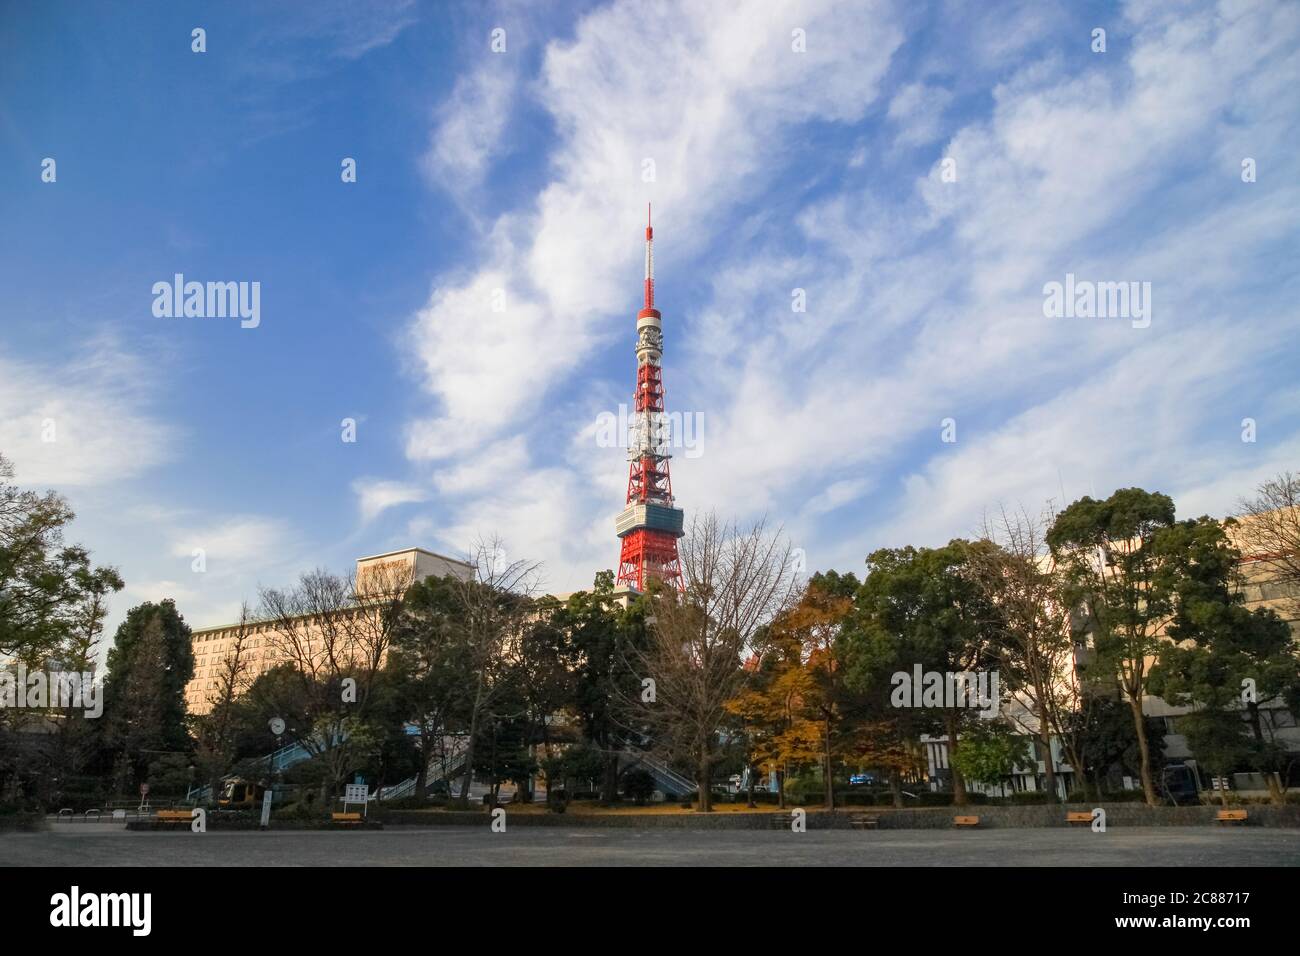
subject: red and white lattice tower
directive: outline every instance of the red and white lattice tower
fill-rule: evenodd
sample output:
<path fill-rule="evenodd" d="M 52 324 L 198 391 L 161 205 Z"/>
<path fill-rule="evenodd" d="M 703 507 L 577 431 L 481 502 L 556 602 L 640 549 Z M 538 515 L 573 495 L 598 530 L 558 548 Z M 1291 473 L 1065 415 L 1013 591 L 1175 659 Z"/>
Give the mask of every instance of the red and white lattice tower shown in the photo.
<path fill-rule="evenodd" d="M 678 560 L 677 541 L 683 534 L 683 511 L 674 505 L 668 461 L 669 423 L 665 412 L 661 365 L 663 342 L 661 313 L 654 307 L 653 230 L 647 217 L 645 260 L 644 306 L 637 315 L 637 371 L 633 413 L 629 435 L 629 471 L 626 506 L 615 521 L 621 548 L 617 584 L 643 591 L 652 578 L 681 589 L 682 577 Z"/>

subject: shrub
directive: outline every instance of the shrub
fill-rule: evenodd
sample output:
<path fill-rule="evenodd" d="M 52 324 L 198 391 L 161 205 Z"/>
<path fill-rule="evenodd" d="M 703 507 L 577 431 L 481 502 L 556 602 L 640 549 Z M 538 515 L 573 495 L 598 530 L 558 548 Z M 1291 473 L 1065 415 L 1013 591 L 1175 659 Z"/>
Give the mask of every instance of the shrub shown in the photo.
<path fill-rule="evenodd" d="M 623 791 L 626 796 L 634 800 L 637 805 L 643 805 L 651 796 L 655 788 L 655 780 L 651 773 L 640 766 L 627 771 L 623 779 Z"/>
<path fill-rule="evenodd" d="M 445 807 L 448 801 L 443 797 L 431 797 L 421 801 L 417 796 L 407 796 L 374 804 L 384 809 L 399 810 L 417 810 L 434 807 Z"/>
<path fill-rule="evenodd" d="M 835 802 L 837 806 L 875 806 L 875 797 L 868 791 L 856 790 L 835 791 Z M 824 795 L 819 795 L 820 800 L 824 803 Z"/>
<path fill-rule="evenodd" d="M 951 806 L 953 799 L 952 793 L 948 792 L 940 792 L 924 791 L 919 793 L 917 802 L 919 806 L 926 807 Z"/>

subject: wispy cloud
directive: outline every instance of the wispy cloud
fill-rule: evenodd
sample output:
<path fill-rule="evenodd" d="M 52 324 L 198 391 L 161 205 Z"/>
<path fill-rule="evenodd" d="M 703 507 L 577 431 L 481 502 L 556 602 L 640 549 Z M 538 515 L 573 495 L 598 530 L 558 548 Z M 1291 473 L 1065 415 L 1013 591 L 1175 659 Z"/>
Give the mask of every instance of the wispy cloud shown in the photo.
<path fill-rule="evenodd" d="M 99 485 L 131 479 L 174 456 L 180 429 L 162 420 L 152 407 L 160 387 L 140 358 L 120 347 L 113 339 L 101 335 L 62 361 L 29 361 L 0 353 L 0 447 L 14 463 L 18 480 L 25 486 L 69 487 Z"/>
<path fill-rule="evenodd" d="M 399 505 L 424 501 L 429 497 L 429 489 L 410 483 L 378 479 L 358 479 L 351 485 L 357 497 L 362 521 L 369 522 L 384 511 Z"/>

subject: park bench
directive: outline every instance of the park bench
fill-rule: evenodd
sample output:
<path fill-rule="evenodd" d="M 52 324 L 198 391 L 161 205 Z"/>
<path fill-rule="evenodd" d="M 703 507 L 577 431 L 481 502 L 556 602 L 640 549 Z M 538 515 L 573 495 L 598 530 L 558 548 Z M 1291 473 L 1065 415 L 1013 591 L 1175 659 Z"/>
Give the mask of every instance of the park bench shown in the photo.
<path fill-rule="evenodd" d="M 153 822 L 155 827 L 160 826 L 189 825 L 193 819 L 191 811 L 187 810 L 158 810 L 155 815 Z"/>
<path fill-rule="evenodd" d="M 850 823 L 850 827 L 854 829 L 877 829 L 880 817 L 879 814 L 860 812 L 849 812 L 847 815 Z"/>
<path fill-rule="evenodd" d="M 782 811 L 769 815 L 769 828 L 775 830 L 788 830 L 792 825 L 794 818 L 793 811 Z"/>
<path fill-rule="evenodd" d="M 1092 813 L 1089 811 L 1067 811 L 1067 815 L 1066 820 L 1067 824 L 1091 824 L 1092 820 Z"/>
<path fill-rule="evenodd" d="M 1233 822 L 1238 823 L 1246 821 L 1248 814 L 1245 809 L 1221 809 L 1217 811 L 1215 819 L 1220 824 Z"/>
<path fill-rule="evenodd" d="M 957 827 L 978 827 L 981 819 L 977 816 L 958 815 L 953 817 L 953 824 Z"/>
<path fill-rule="evenodd" d="M 338 825 L 343 826 L 360 826 L 363 820 L 361 812 L 334 812 L 331 816 L 333 822 Z"/>

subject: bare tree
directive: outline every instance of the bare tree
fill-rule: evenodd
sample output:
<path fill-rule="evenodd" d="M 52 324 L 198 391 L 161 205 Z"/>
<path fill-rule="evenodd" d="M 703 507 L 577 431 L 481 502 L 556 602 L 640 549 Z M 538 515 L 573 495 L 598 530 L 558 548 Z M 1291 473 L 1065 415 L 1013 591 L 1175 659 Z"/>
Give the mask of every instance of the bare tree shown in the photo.
<path fill-rule="evenodd" d="M 696 770 L 700 812 L 710 812 L 712 767 L 719 757 L 718 733 L 726 718 L 728 702 L 738 695 L 749 676 L 742 665 L 757 632 L 788 606 L 797 591 L 791 549 L 781 532 L 770 534 L 762 521 L 744 529 L 710 514 L 694 520 L 681 544 L 679 557 L 684 579 L 684 592 L 663 588 L 653 592 L 649 636 L 645 647 L 631 650 L 630 664 L 650 682 L 636 704 L 636 716 L 650 729 L 657 746 L 673 759 L 689 760 Z"/>
<path fill-rule="evenodd" d="M 302 576 L 297 586 L 288 590 L 262 589 L 261 596 L 262 614 L 269 628 L 267 652 L 270 664 L 289 665 L 293 700 L 278 699 L 279 685 L 264 686 L 264 692 L 273 696 L 262 703 L 279 711 L 301 710 L 301 726 L 292 731 L 293 739 L 325 766 L 325 799 L 328 805 L 357 758 L 373 743 L 366 722 L 367 705 L 399 619 L 402 600 L 414 577 L 410 563 L 394 562 L 367 568 L 361 581 L 318 569 Z"/>
<path fill-rule="evenodd" d="M 468 735 L 464 764 L 465 770 L 460 797 L 462 803 L 467 802 L 472 779 L 477 739 L 482 722 L 489 715 L 510 670 L 519 657 L 524 624 L 533 610 L 533 597 L 538 585 L 539 565 L 521 560 L 509 561 L 499 537 L 487 541 L 478 541 L 469 562 L 476 570 L 472 577 L 454 580 L 461 643 L 472 675 L 472 686 L 467 689 L 464 717 Z"/>
<path fill-rule="evenodd" d="M 1077 721 L 1070 718 L 1082 705 L 1083 687 L 1079 679 L 1070 613 L 1062 594 L 1060 578 L 1046 540 L 1046 521 L 1032 516 L 1022 509 L 1012 513 L 1001 507 L 996 517 L 985 516 L 980 536 L 997 547 L 971 549 L 969 572 L 999 613 L 994 616 L 999 667 L 1011 695 L 1028 707 L 1007 707 L 1007 719 L 1026 733 L 1037 737 L 1042 751 L 1048 788 L 1058 800 L 1056 770 L 1052 756 L 1052 736 L 1057 736 L 1078 779 L 1085 780 Z"/>
<path fill-rule="evenodd" d="M 1238 506 L 1239 534 L 1245 559 L 1263 562 L 1269 566 L 1288 587 L 1294 602 L 1300 602 L 1300 475 L 1285 472 L 1260 484 L 1253 498 L 1242 500 Z"/>
<path fill-rule="evenodd" d="M 254 627 L 252 612 L 248 604 L 244 602 L 227 652 L 218 665 L 216 689 L 208 696 L 209 711 L 196 721 L 196 763 L 209 785 L 209 802 L 215 806 L 220 796 L 220 780 L 235 763 L 236 699 L 247 689 L 249 682 L 249 639 Z"/>

